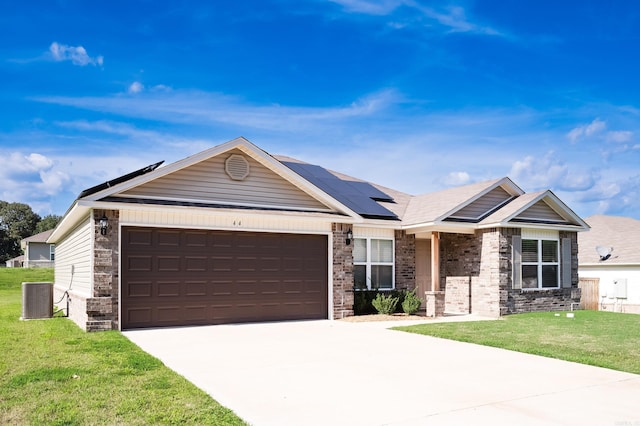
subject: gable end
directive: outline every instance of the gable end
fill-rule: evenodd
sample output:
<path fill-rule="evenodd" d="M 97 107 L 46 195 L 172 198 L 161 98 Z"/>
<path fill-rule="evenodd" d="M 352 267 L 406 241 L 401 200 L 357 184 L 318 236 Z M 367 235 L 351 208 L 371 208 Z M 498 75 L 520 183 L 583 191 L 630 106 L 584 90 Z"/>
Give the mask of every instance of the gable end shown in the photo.
<path fill-rule="evenodd" d="M 472 222 L 476 222 L 481 220 L 489 215 L 515 198 L 514 196 L 508 193 L 505 189 L 499 186 L 451 215 L 444 220 L 451 221 Z"/>

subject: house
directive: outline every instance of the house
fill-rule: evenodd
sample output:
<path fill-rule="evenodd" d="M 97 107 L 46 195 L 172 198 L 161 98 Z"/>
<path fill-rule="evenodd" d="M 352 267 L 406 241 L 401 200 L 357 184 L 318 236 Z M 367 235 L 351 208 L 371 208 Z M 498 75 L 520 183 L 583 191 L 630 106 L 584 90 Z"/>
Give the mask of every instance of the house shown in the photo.
<path fill-rule="evenodd" d="M 6 267 L 11 268 L 19 267 L 19 268 L 23 267 L 24 259 L 24 255 L 20 255 L 20 256 L 10 259 L 6 261 Z"/>
<path fill-rule="evenodd" d="M 621 312 L 640 313 L 640 252 L 636 244 L 640 236 L 640 221 L 632 218 L 601 215 L 590 216 L 586 221 L 591 227 L 591 231 L 579 235 L 579 274 L 581 285 L 585 289 L 589 281 L 593 282 L 593 290 L 584 295 L 589 298 L 594 309 Z"/>
<path fill-rule="evenodd" d="M 54 267 L 55 257 L 55 244 L 46 242 L 54 230 L 48 230 L 23 239 L 21 241 L 21 247 L 24 253 L 23 267 L 28 268 L 42 267 L 49 268 Z"/>
<path fill-rule="evenodd" d="M 417 289 L 429 315 L 440 315 L 445 311 L 477 314 L 495 317 L 511 313 L 568 308 L 579 301 L 577 233 L 588 229 L 588 225 L 550 191 L 526 193 L 507 177 L 418 196 L 412 196 L 287 157 L 272 156 L 242 137 L 163 167 L 158 163 L 81 192 L 48 240 L 56 245 L 55 298 L 68 297 L 70 318 L 87 330 L 95 330 L 301 319 L 337 319 L 353 315 L 354 292 L 363 289 Z"/>

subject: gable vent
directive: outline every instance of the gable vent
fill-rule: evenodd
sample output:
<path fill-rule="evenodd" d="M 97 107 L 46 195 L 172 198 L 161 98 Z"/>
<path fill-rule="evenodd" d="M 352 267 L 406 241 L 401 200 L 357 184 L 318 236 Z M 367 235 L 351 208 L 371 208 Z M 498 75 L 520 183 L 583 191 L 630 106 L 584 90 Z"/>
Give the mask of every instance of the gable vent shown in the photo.
<path fill-rule="evenodd" d="M 225 170 L 227 174 L 231 179 L 241 181 L 245 179 L 249 174 L 250 170 L 250 166 L 248 162 L 244 156 L 237 154 L 233 154 L 229 156 L 225 162 Z"/>

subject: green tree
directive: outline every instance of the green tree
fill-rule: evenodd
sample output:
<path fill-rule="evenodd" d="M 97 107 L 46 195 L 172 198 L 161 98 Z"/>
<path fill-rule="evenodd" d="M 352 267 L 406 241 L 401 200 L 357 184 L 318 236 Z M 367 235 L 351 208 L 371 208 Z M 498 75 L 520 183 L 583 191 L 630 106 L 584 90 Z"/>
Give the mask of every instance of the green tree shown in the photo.
<path fill-rule="evenodd" d="M 9 203 L 4 201 L 0 201 L 0 262 L 4 262 L 21 254 L 20 240 L 34 234 L 37 225 L 41 218 L 27 204 L 19 203 Z"/>
<path fill-rule="evenodd" d="M 61 221 L 62 217 L 57 215 L 48 215 L 44 217 L 37 223 L 35 231 L 36 234 L 55 228 L 58 224 Z"/>

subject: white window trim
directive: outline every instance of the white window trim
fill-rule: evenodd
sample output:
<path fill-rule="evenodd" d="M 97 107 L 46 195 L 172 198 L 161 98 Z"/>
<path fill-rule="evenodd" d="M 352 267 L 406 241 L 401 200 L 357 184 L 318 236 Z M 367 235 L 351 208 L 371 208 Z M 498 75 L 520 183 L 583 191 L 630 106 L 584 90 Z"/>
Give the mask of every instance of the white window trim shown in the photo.
<path fill-rule="evenodd" d="M 395 240 L 391 238 L 371 237 L 354 237 L 354 241 L 358 239 L 366 240 L 366 260 L 363 262 L 356 262 L 354 257 L 354 266 L 366 266 L 365 278 L 367 287 L 366 290 L 372 290 L 371 273 L 371 266 L 391 266 L 392 270 L 391 272 L 392 286 L 389 288 L 380 288 L 374 289 L 380 291 L 390 291 L 395 290 Z M 391 241 L 392 247 L 392 262 L 371 262 L 371 240 L 380 240 Z M 356 289 L 356 291 L 363 291 L 366 289 Z"/>
<path fill-rule="evenodd" d="M 537 248 L 538 260 L 535 262 L 528 262 L 522 261 L 521 268 L 534 265 L 537 266 L 537 280 L 538 286 L 534 288 L 526 288 L 523 286 L 521 290 L 526 291 L 537 291 L 542 290 L 557 289 L 561 288 L 561 278 L 560 274 L 561 266 L 561 250 L 559 238 L 539 237 L 541 238 L 529 237 L 523 237 L 521 241 L 528 240 L 533 240 L 537 241 Z M 542 270 L 543 266 L 556 266 L 557 268 L 556 286 L 552 287 L 542 287 Z M 557 260 L 554 262 L 542 262 L 542 241 L 554 241 L 556 245 Z"/>
<path fill-rule="evenodd" d="M 55 261 L 55 246 L 54 244 L 50 244 L 50 261 Z"/>

